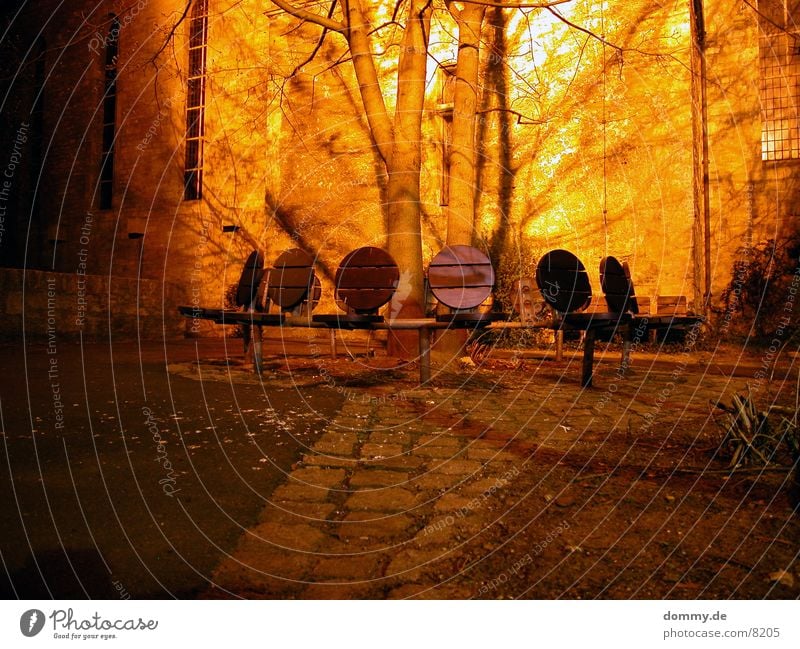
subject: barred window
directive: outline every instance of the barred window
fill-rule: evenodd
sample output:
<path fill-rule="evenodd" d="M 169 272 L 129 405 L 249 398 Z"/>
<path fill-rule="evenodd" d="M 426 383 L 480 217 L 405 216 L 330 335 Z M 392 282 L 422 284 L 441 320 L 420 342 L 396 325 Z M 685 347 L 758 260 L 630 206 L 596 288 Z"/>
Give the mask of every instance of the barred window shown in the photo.
<path fill-rule="evenodd" d="M 798 112 L 800 105 L 800 0 L 759 0 L 759 45 L 762 127 L 762 161 L 775 161 L 800 159 L 800 123 Z"/>
<path fill-rule="evenodd" d="M 438 108 L 438 113 L 441 118 L 441 172 L 440 205 L 446 207 L 449 203 L 449 185 L 451 156 L 455 82 L 456 76 L 456 63 L 445 63 L 438 68 L 440 89 Z"/>
<path fill-rule="evenodd" d="M 119 44 L 120 23 L 117 16 L 110 14 L 111 22 L 105 44 L 104 88 L 103 103 L 102 138 L 102 146 L 99 188 L 99 209 L 110 209 L 113 205 L 114 149 L 116 129 L 116 105 Z"/>
<path fill-rule="evenodd" d="M 187 108 L 186 123 L 184 179 L 184 200 L 199 200 L 202 196 L 203 168 L 204 121 L 205 101 L 208 13 L 208 0 L 195 0 L 189 23 L 189 48 L 186 104 Z"/>

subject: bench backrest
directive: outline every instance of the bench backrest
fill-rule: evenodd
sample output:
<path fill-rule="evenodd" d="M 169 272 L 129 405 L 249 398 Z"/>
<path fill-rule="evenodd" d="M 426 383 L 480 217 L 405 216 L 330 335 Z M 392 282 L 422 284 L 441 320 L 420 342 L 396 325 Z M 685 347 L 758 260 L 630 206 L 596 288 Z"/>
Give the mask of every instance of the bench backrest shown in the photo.
<path fill-rule="evenodd" d="M 335 275 L 335 297 L 337 301 L 344 304 L 348 309 L 360 314 L 375 313 L 381 307 L 390 301 L 397 287 L 400 275 L 399 268 L 389 253 L 378 247 L 363 247 L 350 252 L 341 262 Z"/>
<path fill-rule="evenodd" d="M 687 299 L 686 296 L 659 296 L 657 299 L 657 315 L 678 316 L 683 316 L 687 315 L 688 311 Z"/>
<path fill-rule="evenodd" d="M 264 263 L 262 255 L 258 251 L 254 251 L 248 256 L 238 283 L 236 297 L 236 305 L 241 307 L 248 308 L 255 306 L 258 296 L 259 289 L 264 273 Z"/>
<path fill-rule="evenodd" d="M 542 257 L 537 265 L 536 278 L 537 285 L 545 301 L 556 311 L 561 314 L 579 312 L 584 310 L 589 306 L 592 296 L 591 284 L 585 268 L 581 261 L 573 254 L 565 250 L 558 249 L 548 252 Z"/>
<path fill-rule="evenodd" d="M 303 304 L 304 301 L 309 300 L 311 308 L 318 299 L 319 283 L 316 278 L 313 267 L 314 260 L 310 254 L 300 249 L 291 249 L 283 252 L 275 261 L 269 273 L 267 292 L 269 299 L 285 311 L 291 310 Z"/>
<path fill-rule="evenodd" d="M 600 263 L 600 280 L 609 310 L 614 313 L 623 313 L 630 312 L 638 315 L 639 307 L 629 269 L 627 263 L 621 262 L 611 255 L 602 259 Z"/>
<path fill-rule="evenodd" d="M 472 309 L 480 305 L 490 296 L 494 286 L 495 276 L 491 262 L 487 255 L 475 248 L 464 245 L 447 246 L 435 256 L 428 267 L 428 283 L 434 297 L 447 307 L 456 310 Z"/>

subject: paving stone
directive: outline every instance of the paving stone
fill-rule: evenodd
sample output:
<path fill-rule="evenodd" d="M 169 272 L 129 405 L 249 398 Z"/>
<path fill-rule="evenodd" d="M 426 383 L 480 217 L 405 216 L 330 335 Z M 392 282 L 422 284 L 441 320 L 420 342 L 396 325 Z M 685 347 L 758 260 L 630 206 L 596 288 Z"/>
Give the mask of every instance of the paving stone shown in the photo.
<path fill-rule="evenodd" d="M 450 554 L 438 549 L 425 549 L 407 548 L 396 553 L 389 563 L 385 571 L 386 577 L 396 577 L 406 581 L 418 581 L 426 576 L 435 574 L 441 560 L 449 558 Z"/>
<path fill-rule="evenodd" d="M 513 480 L 506 471 L 497 475 L 468 482 L 463 485 L 459 488 L 459 492 L 463 495 L 473 497 L 486 495 L 487 497 L 491 497 L 510 485 Z"/>
<path fill-rule="evenodd" d="M 338 521 L 335 525 L 335 535 L 344 540 L 361 541 L 374 541 L 386 546 L 398 537 L 409 535 L 413 532 L 417 524 L 414 518 L 405 514 L 395 514 L 387 516 L 367 511 L 349 512 L 342 521 Z"/>
<path fill-rule="evenodd" d="M 467 496 L 463 496 L 453 493 L 448 493 L 441 497 L 436 503 L 433 509 L 438 512 L 449 512 L 461 510 L 469 511 L 471 506 L 474 508 L 473 498 Z"/>
<path fill-rule="evenodd" d="M 338 427 L 338 421 L 334 424 L 329 426 L 324 434 L 320 436 L 315 445 L 319 444 L 354 443 L 358 442 L 358 437 L 357 432 Z"/>
<path fill-rule="evenodd" d="M 280 549 L 248 535 L 240 544 L 233 556 L 226 559 L 216 568 L 212 576 L 214 586 L 201 595 L 201 598 L 223 598 L 232 596 L 223 591 L 229 591 L 239 597 L 251 595 L 255 598 L 266 597 L 289 597 L 303 588 L 302 581 L 312 568 L 316 560 L 313 555 Z"/>
<path fill-rule="evenodd" d="M 454 474 L 447 474 L 436 471 L 431 471 L 414 478 L 410 483 L 411 486 L 425 490 L 434 491 L 439 491 L 452 488 L 457 485 L 462 481 L 465 480 L 465 476 Z"/>
<path fill-rule="evenodd" d="M 314 580 L 351 582 L 356 581 L 366 581 L 380 578 L 382 557 L 373 553 L 348 556 L 329 556 L 318 559 L 313 568 Z"/>
<path fill-rule="evenodd" d="M 277 522 L 285 524 L 308 524 L 316 522 L 323 522 L 332 514 L 336 507 L 333 503 L 321 502 L 277 501 L 272 501 L 262 511 L 260 518 L 261 522 Z"/>
<path fill-rule="evenodd" d="M 237 558 L 252 571 L 284 580 L 303 580 L 309 573 L 316 560 L 314 555 L 279 548 L 249 536 L 237 550 Z"/>
<path fill-rule="evenodd" d="M 315 551 L 330 537 L 316 527 L 308 524 L 288 525 L 280 523 L 268 522 L 260 524 L 248 532 L 243 542 L 249 544 L 245 547 L 251 547 L 253 543 L 265 544 L 269 547 L 281 548 L 309 552 Z"/>
<path fill-rule="evenodd" d="M 392 512 L 402 512 L 412 509 L 417 503 L 417 497 L 410 491 L 400 487 L 356 492 L 347 499 L 345 506 L 351 510 L 366 510 Z"/>
<path fill-rule="evenodd" d="M 519 460 L 519 457 L 510 452 L 501 450 L 499 446 L 492 448 L 476 448 L 470 445 L 466 451 L 466 457 L 470 460 L 489 460 L 493 462 L 514 462 Z"/>
<path fill-rule="evenodd" d="M 423 458 L 405 454 L 390 458 L 386 458 L 381 460 L 373 460 L 369 462 L 369 466 L 376 468 L 401 470 L 412 471 L 422 466 L 424 462 Z"/>
<path fill-rule="evenodd" d="M 333 434 L 340 434 L 348 436 L 349 439 L 356 437 L 360 431 L 364 430 L 368 423 L 368 419 L 355 417 L 340 417 L 337 417 L 333 424 L 328 426 L 326 430 Z"/>
<path fill-rule="evenodd" d="M 448 459 L 458 457 L 463 457 L 459 452 L 458 448 L 442 446 L 419 446 L 412 449 L 411 452 L 414 456 L 418 456 L 426 458 L 444 458 Z"/>
<path fill-rule="evenodd" d="M 294 483 L 296 484 L 285 484 L 278 487 L 272 494 L 272 499 L 278 501 L 282 500 L 302 502 L 321 502 L 326 500 L 331 492 L 324 488 L 303 485 Z"/>
<path fill-rule="evenodd" d="M 360 450 L 360 455 L 362 459 L 372 460 L 373 459 L 382 459 L 391 458 L 402 455 L 403 451 L 403 447 L 398 444 L 387 444 L 365 443 Z"/>
<path fill-rule="evenodd" d="M 439 460 L 438 459 L 429 463 L 429 468 L 448 475 L 460 475 L 464 476 L 468 475 L 477 476 L 482 469 L 482 465 L 480 462 L 467 460 Z"/>
<path fill-rule="evenodd" d="M 421 548 L 440 547 L 450 547 L 458 544 L 456 538 L 458 531 L 455 525 L 455 516 L 451 515 L 446 517 L 438 517 L 435 522 L 430 523 L 416 534 L 412 541 L 414 545 Z"/>
<path fill-rule="evenodd" d="M 347 472 L 343 469 L 309 467 L 294 470 L 289 476 L 291 480 L 311 486 L 318 486 L 328 488 L 341 485 Z"/>
<path fill-rule="evenodd" d="M 392 444 L 405 446 L 411 442 L 411 435 L 407 432 L 389 429 L 391 430 L 382 430 L 371 433 L 369 437 L 369 443 L 378 444 Z"/>
<path fill-rule="evenodd" d="M 490 522 L 479 512 L 473 511 L 469 511 L 460 515 L 453 513 L 444 512 L 439 514 L 428 522 L 427 526 L 434 529 L 444 526 L 451 526 L 455 528 L 457 534 L 467 539 L 474 536 L 484 529 Z"/>
<path fill-rule="evenodd" d="M 417 445 L 421 446 L 423 445 L 456 448 L 460 448 L 462 444 L 462 439 L 454 436 L 455 431 L 450 431 L 439 434 L 426 434 L 421 436 L 417 441 Z"/>
<path fill-rule="evenodd" d="M 349 458 L 316 454 L 306 454 L 303 458 L 302 463 L 307 466 L 337 467 L 346 468 L 351 468 L 357 465 L 357 460 L 354 458 Z"/>
<path fill-rule="evenodd" d="M 313 450 L 318 453 L 328 455 L 334 455 L 352 457 L 353 455 L 355 445 L 355 441 L 329 439 L 324 441 L 322 439 L 313 445 Z"/>
<path fill-rule="evenodd" d="M 397 471 L 391 471 L 376 469 L 358 469 L 352 475 L 349 482 L 351 487 L 377 487 L 408 486 L 405 484 L 408 480 L 408 473 Z"/>

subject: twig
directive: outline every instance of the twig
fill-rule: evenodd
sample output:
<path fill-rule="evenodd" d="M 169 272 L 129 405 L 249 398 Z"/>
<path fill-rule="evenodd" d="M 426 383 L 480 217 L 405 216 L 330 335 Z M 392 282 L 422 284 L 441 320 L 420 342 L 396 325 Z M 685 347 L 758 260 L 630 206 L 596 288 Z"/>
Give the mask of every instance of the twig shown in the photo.
<path fill-rule="evenodd" d="M 150 59 L 149 62 L 154 64 L 160 55 L 166 48 L 168 44 L 174 36 L 179 26 L 183 23 L 187 16 L 190 9 L 194 3 L 194 0 L 187 0 L 186 5 L 180 17 L 171 28 L 167 36 L 162 44 L 156 52 Z"/>
<path fill-rule="evenodd" d="M 323 29 L 319 37 L 315 46 L 312 51 L 306 59 L 295 67 L 289 76 L 292 77 L 303 67 L 314 59 L 323 44 L 327 34 L 328 34 L 329 30 L 327 26 L 323 26 Z M 332 18 L 337 2 L 337 0 L 333 0 L 329 8 L 328 14 L 328 18 Z"/>

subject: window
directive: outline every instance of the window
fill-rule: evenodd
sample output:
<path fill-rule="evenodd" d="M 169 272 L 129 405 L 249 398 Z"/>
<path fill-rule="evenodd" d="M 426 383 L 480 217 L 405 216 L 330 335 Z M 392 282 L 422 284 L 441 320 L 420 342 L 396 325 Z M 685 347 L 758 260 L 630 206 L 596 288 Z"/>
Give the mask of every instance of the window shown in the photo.
<path fill-rule="evenodd" d="M 760 0 L 758 4 L 759 16 L 759 45 L 762 127 L 762 161 L 774 161 L 800 159 L 800 121 L 797 116 L 800 102 L 800 0 Z"/>
<path fill-rule="evenodd" d="M 202 198 L 204 125 L 208 15 L 208 0 L 194 0 L 189 26 L 189 66 L 187 78 L 187 102 L 184 178 L 184 200 L 196 200 Z"/>
<path fill-rule="evenodd" d="M 438 113 L 441 118 L 441 169 L 440 206 L 448 206 L 449 200 L 450 156 L 451 156 L 455 79 L 456 67 L 455 63 L 446 63 L 439 66 L 439 82 L 440 86 L 439 101 L 437 107 Z"/>
<path fill-rule="evenodd" d="M 114 150 L 116 123 L 117 64 L 118 60 L 118 39 L 120 31 L 120 24 L 116 15 L 110 14 L 111 22 L 105 44 L 104 88 L 103 103 L 102 140 L 101 165 L 99 187 L 99 209 L 111 209 L 113 205 Z"/>

